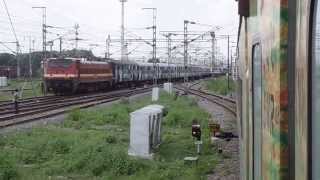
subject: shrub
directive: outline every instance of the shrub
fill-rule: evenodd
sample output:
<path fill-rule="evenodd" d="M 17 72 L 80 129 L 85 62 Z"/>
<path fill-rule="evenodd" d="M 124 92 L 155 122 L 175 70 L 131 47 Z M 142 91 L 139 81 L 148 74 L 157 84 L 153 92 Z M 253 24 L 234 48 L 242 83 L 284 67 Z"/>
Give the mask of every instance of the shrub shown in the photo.
<path fill-rule="evenodd" d="M 4 136 L 0 135 L 0 147 L 2 147 L 6 145 L 6 140 Z"/>
<path fill-rule="evenodd" d="M 13 164 L 13 162 L 8 159 L 8 158 L 4 156 L 6 155 L 0 155 L 0 179 L 3 180 L 7 180 L 16 179 L 18 177 L 18 173 L 17 169 Z"/>
<path fill-rule="evenodd" d="M 130 159 L 130 158 L 125 152 L 117 150 L 110 150 L 110 148 L 106 147 L 105 147 L 103 151 L 104 152 L 96 153 L 95 152 L 94 157 L 91 157 L 92 162 L 91 169 L 91 173 L 95 176 L 99 176 L 103 174 L 104 172 L 108 172 L 116 176 L 131 175 L 133 174 L 144 167 L 143 164 L 136 160 Z"/>
<path fill-rule="evenodd" d="M 107 143 L 111 144 L 115 144 L 117 141 L 116 137 L 111 135 L 108 135 L 108 137 L 107 135 L 105 139 Z"/>
<path fill-rule="evenodd" d="M 70 150 L 69 143 L 62 139 L 54 139 L 48 142 L 48 147 L 49 145 L 48 150 L 49 148 L 51 152 L 53 152 L 57 154 L 65 154 L 69 152 Z"/>
<path fill-rule="evenodd" d="M 69 113 L 68 118 L 69 119 L 73 121 L 80 121 L 81 119 L 81 113 L 80 109 L 75 109 L 73 110 Z"/>

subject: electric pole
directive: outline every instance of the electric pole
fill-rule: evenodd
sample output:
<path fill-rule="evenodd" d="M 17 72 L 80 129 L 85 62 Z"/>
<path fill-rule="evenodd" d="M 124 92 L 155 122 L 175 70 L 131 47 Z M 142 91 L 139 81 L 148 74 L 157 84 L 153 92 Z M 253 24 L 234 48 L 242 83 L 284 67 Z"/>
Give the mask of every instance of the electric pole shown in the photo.
<path fill-rule="evenodd" d="M 228 50 L 227 65 L 227 87 L 229 91 L 230 87 L 230 83 L 229 72 L 229 65 L 230 61 L 229 63 L 230 59 L 230 37 L 228 34 Z"/>
<path fill-rule="evenodd" d="M 171 38 L 171 34 L 168 34 L 167 39 L 167 45 L 168 57 L 168 61 L 167 62 L 169 66 L 171 62 L 171 55 L 172 57 L 171 48 L 171 42 L 172 44 Z"/>
<path fill-rule="evenodd" d="M 21 75 L 20 68 L 20 58 L 19 53 L 20 47 L 19 42 L 16 42 L 16 51 L 17 65 L 17 78 L 19 79 Z"/>
<path fill-rule="evenodd" d="M 157 44 L 156 40 L 157 36 L 156 35 L 157 31 L 156 20 L 156 8 L 153 8 L 153 46 L 152 44 L 153 48 L 153 64 L 155 71 L 154 84 L 157 85 L 158 72 L 157 63 L 158 63 L 157 60 Z"/>
<path fill-rule="evenodd" d="M 232 48 L 231 46 L 230 53 L 230 57 L 231 55 L 230 60 L 231 60 L 230 67 L 230 74 L 233 79 L 233 55 Z"/>
<path fill-rule="evenodd" d="M 106 41 L 106 57 L 105 55 L 106 59 L 110 59 L 110 47 L 111 39 L 109 34 L 108 37 Z"/>
<path fill-rule="evenodd" d="M 215 32 L 211 32 L 210 34 L 212 38 L 212 52 L 211 67 L 211 72 L 213 72 L 213 68 L 215 67 Z"/>
<path fill-rule="evenodd" d="M 48 41 L 48 43 L 47 43 L 50 47 L 50 53 L 49 57 L 53 57 L 52 54 L 54 42 L 52 41 Z"/>
<path fill-rule="evenodd" d="M 30 35 L 29 37 L 29 80 L 30 78 L 33 93 L 34 97 L 36 95 L 35 93 L 34 82 L 33 84 L 32 73 L 33 75 L 32 70 L 32 50 L 33 52 L 32 47 L 31 43 L 33 42 L 33 46 L 34 44 L 34 39 L 32 42 L 31 37 Z"/>
<path fill-rule="evenodd" d="M 31 42 L 32 44 L 31 35 L 29 38 L 29 74 L 30 80 L 32 77 L 32 47 Z"/>
<path fill-rule="evenodd" d="M 78 38 L 79 32 L 79 28 L 80 28 L 79 24 L 75 24 L 74 28 L 75 30 L 75 50 L 79 49 L 78 48 L 78 41 L 81 39 Z"/>
<path fill-rule="evenodd" d="M 46 52 L 46 44 L 47 46 L 46 39 L 46 34 L 47 32 L 46 27 L 47 29 L 46 20 L 46 7 L 31 7 L 34 9 L 42 9 L 42 14 L 43 12 L 42 18 L 43 22 L 42 27 L 42 35 L 43 43 L 42 41 L 43 51 L 43 59 L 44 61 L 47 57 Z"/>
<path fill-rule="evenodd" d="M 187 35 L 188 31 L 187 26 L 188 25 L 188 21 L 185 20 L 184 23 L 184 82 L 185 84 L 188 80 L 187 75 L 186 75 L 188 67 L 187 68 L 188 58 L 188 33 Z"/>
<path fill-rule="evenodd" d="M 157 8 L 143 8 L 143 10 L 152 10 L 153 12 L 153 25 L 152 27 L 153 31 L 152 48 L 153 46 L 152 57 L 154 70 L 154 74 L 153 83 L 156 87 L 157 86 L 158 72 L 157 63 L 158 65 L 157 58 L 157 27 L 156 20 L 157 12 Z"/>
<path fill-rule="evenodd" d="M 175 34 L 172 33 L 168 33 L 167 35 L 163 35 L 167 38 L 168 57 L 168 62 L 167 60 L 168 66 L 170 66 L 172 59 L 172 50 L 171 46 L 172 42 L 171 36 Z M 172 71 L 171 73 L 170 71 L 169 82 L 171 82 L 171 75 Z"/>
<path fill-rule="evenodd" d="M 127 0 L 120 0 L 122 8 L 120 9 L 122 9 L 121 12 L 121 61 L 124 61 L 125 57 L 125 35 L 124 31 L 125 31 L 124 23 L 125 19 L 124 21 L 125 17 L 124 18 L 125 14 L 125 5 L 124 5 Z"/>
<path fill-rule="evenodd" d="M 191 24 L 196 24 L 196 23 L 191 21 L 185 20 L 184 21 L 184 54 L 183 52 L 184 58 L 184 82 L 185 84 L 188 80 L 187 74 L 188 72 L 188 61 L 189 57 L 188 52 L 188 43 L 189 45 L 188 38 L 188 26 L 189 22 Z"/>
<path fill-rule="evenodd" d="M 44 58 L 45 59 L 47 58 L 46 45 L 46 32 L 47 34 L 46 26 L 47 28 L 46 23 L 46 8 L 43 8 L 43 12 L 44 10 L 43 15 L 43 44 Z"/>
<path fill-rule="evenodd" d="M 61 56 L 62 54 L 62 36 L 60 36 L 59 39 L 59 50 Z"/>
<path fill-rule="evenodd" d="M 42 9 L 43 15 L 42 20 L 43 18 L 42 30 L 43 43 L 42 41 L 43 48 L 43 57 L 42 66 L 43 88 L 43 92 L 46 96 L 46 84 L 44 80 L 44 61 L 45 61 L 47 57 L 46 50 L 46 44 L 47 46 L 46 39 L 46 34 L 47 32 L 46 27 L 47 29 L 46 20 L 46 7 L 31 7 L 34 9 Z"/>

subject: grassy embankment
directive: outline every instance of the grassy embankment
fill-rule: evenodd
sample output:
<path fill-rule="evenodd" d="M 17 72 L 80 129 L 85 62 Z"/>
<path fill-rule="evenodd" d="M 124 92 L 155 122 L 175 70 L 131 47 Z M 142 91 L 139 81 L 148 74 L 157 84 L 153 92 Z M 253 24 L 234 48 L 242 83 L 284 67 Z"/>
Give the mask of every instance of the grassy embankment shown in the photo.
<path fill-rule="evenodd" d="M 223 76 L 225 77 L 220 77 L 215 79 L 211 79 L 204 82 L 205 88 L 214 93 L 222 95 L 226 95 L 235 91 L 235 86 L 236 88 L 235 82 L 230 77 L 230 87 L 228 91 L 228 84 L 227 77 Z"/>
<path fill-rule="evenodd" d="M 6 89 L 19 89 L 19 90 L 23 88 L 25 89 L 22 94 L 22 98 L 26 98 L 38 96 L 42 96 L 43 94 L 41 90 L 41 84 L 40 86 L 41 81 L 39 79 L 35 79 L 33 82 L 33 86 L 32 85 L 31 81 L 19 80 L 10 80 L 9 79 L 8 84 L 10 86 L 1 88 L 0 90 L 0 101 L 3 100 L 12 100 L 12 92 L 6 91 L 1 91 L 1 89 L 3 90 Z M 33 88 L 31 87 L 35 87 Z"/>
<path fill-rule="evenodd" d="M 17 134 L 9 135 L 0 139 L 0 179 L 42 179 L 65 179 L 69 178 L 74 179 L 114 179 L 151 180 L 206 179 L 206 174 L 212 171 L 220 157 L 216 152 L 215 148 L 210 145 L 207 124 L 210 115 L 199 108 L 194 100 L 185 97 L 181 97 L 175 102 L 172 96 L 161 94 L 161 98 L 158 103 L 166 106 L 169 111 L 163 122 L 162 144 L 155 154 L 154 160 L 143 160 L 130 157 L 127 154 L 129 139 L 129 113 L 150 103 L 150 98 L 143 98 L 133 102 L 122 103 L 118 103 L 108 107 L 88 110 L 75 110 L 69 114 L 67 120 L 61 125 L 52 125 L 48 127 L 36 128 L 29 132 L 22 132 Z M 196 150 L 191 134 L 191 123 L 194 118 L 201 120 L 204 144 L 203 150 L 198 165 L 185 165 L 183 158 L 186 156 L 194 156 Z"/>

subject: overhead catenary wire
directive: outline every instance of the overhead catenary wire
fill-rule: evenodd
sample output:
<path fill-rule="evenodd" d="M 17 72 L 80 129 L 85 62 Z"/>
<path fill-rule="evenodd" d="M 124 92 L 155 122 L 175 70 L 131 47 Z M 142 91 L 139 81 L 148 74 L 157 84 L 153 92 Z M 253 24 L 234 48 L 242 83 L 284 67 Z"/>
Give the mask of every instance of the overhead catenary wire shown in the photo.
<path fill-rule="evenodd" d="M 11 18 L 10 13 L 8 9 L 8 7 L 6 3 L 6 0 L 3 0 L 3 3 L 7 14 L 9 19 L 12 31 L 12 33 L 13 33 L 16 40 L 17 44 L 19 44 L 19 41 L 17 37 L 13 23 Z"/>
<path fill-rule="evenodd" d="M 14 54 L 16 54 L 16 52 L 9 47 L 4 43 L 0 41 L 0 44 L 10 51 Z"/>

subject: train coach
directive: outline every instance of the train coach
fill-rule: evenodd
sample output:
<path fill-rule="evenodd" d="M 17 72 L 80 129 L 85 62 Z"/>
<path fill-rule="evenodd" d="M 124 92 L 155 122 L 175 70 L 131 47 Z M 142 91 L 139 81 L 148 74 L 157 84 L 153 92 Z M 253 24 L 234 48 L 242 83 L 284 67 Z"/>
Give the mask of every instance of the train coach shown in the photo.
<path fill-rule="evenodd" d="M 186 72 L 183 65 L 169 65 L 165 63 L 158 63 L 156 67 L 157 69 L 155 74 L 153 63 L 145 63 L 129 61 L 110 61 L 106 62 L 94 61 L 87 61 L 86 59 L 72 58 L 49 58 L 44 63 L 44 77 L 47 90 L 56 94 L 69 92 L 72 93 L 79 91 L 95 90 L 112 88 L 116 88 L 120 86 L 133 86 L 140 84 L 151 83 L 155 77 L 161 82 L 166 81 L 170 79 L 174 81 L 183 79 L 185 75 L 189 78 L 197 78 L 195 79 L 211 76 L 210 68 L 199 66 L 190 66 Z"/>
<path fill-rule="evenodd" d="M 241 179 L 246 180 L 320 180 L 320 174 L 320 56 L 320 0 L 238 0 L 239 4 L 240 23 L 239 34 L 239 62 L 240 72 L 238 106 L 238 118 L 240 141 Z"/>

